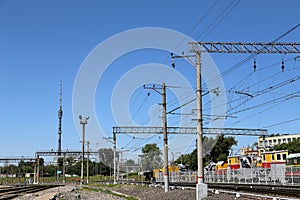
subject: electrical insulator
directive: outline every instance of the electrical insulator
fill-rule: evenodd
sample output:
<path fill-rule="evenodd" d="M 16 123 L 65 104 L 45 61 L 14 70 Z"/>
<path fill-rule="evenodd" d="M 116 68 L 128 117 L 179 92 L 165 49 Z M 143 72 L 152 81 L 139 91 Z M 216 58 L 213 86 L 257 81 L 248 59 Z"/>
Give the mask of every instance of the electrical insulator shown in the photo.
<path fill-rule="evenodd" d="M 284 70 L 285 66 L 284 65 L 284 61 L 282 61 L 282 66 L 281 64 L 282 73 Z"/>
<path fill-rule="evenodd" d="M 172 65 L 171 63 L 173 69 L 174 67 L 175 69 L 175 64 L 173 56 L 174 54 L 172 52 L 170 53 L 172 60 Z"/>
<path fill-rule="evenodd" d="M 256 64 L 256 60 L 254 60 L 254 65 L 253 66 L 255 72 L 257 67 Z"/>

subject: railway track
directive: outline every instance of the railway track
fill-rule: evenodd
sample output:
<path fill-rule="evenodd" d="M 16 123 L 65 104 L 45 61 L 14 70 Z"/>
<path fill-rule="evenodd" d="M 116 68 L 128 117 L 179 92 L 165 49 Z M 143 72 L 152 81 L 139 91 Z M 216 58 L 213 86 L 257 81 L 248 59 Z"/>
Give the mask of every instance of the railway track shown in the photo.
<path fill-rule="evenodd" d="M 208 188 L 218 190 L 226 190 L 238 192 L 245 192 L 249 193 L 266 195 L 267 194 L 271 196 L 278 195 L 282 196 L 283 197 L 291 197 L 299 199 L 300 197 L 300 185 L 289 186 L 277 185 L 267 185 L 247 184 L 228 184 L 224 183 L 220 184 L 214 184 L 208 183 Z M 188 182 L 189 183 L 170 183 L 170 185 L 175 186 L 191 187 L 192 188 L 196 186 L 196 185 L 197 184 Z"/>
<path fill-rule="evenodd" d="M 283 199 L 300 199 L 300 185 L 277 185 L 255 184 L 241 184 L 219 183 L 208 183 L 208 188 L 212 191 L 216 191 L 218 190 L 226 193 L 226 191 L 229 193 L 242 193 L 249 194 L 250 199 L 252 193 L 255 196 L 261 196 L 262 199 L 269 199 L 273 197 Z M 175 189 L 178 188 L 192 189 L 196 189 L 196 183 L 192 182 L 169 182 L 169 186 Z M 135 184 L 139 185 L 142 184 L 156 186 L 154 187 L 164 186 L 164 182 L 155 183 L 157 182 L 143 181 L 122 181 L 118 184 Z"/>
<path fill-rule="evenodd" d="M 27 194 L 33 193 L 59 186 L 61 185 L 31 185 L 29 186 L 14 186 L 2 188 L 0 188 L 0 200 L 7 200 L 22 196 L 23 196 Z"/>
<path fill-rule="evenodd" d="M 300 187 L 299 185 L 295 186 L 291 186 L 273 185 L 265 185 L 245 184 L 208 184 L 208 187 L 212 189 L 218 189 L 235 191 L 239 191 L 251 193 L 260 194 L 278 195 L 286 197 L 300 198 Z"/>
<path fill-rule="evenodd" d="M 216 184 L 208 183 L 208 188 L 211 189 L 215 190 L 232 191 L 237 192 L 235 193 L 243 192 L 251 194 L 255 194 L 273 196 L 288 197 L 293 198 L 300 199 L 300 185 L 296 185 L 292 186 L 290 185 L 286 186 L 282 185 L 272 185 L 244 184 L 230 184 L 224 183 Z M 173 188 L 178 188 L 183 187 L 188 188 L 195 189 L 196 185 L 195 183 L 191 182 L 170 182 L 170 184 L 169 185 L 175 187 Z M 152 184 L 149 182 L 141 182 L 139 181 L 137 182 L 133 181 L 135 182 L 130 182 L 130 184 Z M 162 183 L 157 183 L 163 186 L 164 184 Z"/>

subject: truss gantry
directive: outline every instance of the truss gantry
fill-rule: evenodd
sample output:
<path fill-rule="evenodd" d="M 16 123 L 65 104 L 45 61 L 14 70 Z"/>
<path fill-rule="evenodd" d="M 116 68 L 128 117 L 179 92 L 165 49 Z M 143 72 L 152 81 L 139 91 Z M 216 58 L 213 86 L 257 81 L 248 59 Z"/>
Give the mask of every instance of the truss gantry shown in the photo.
<path fill-rule="evenodd" d="M 236 135 L 257 136 L 266 136 L 268 133 L 266 129 L 254 129 L 232 128 L 203 128 L 203 134 L 213 134 Z M 116 134 L 162 134 L 163 132 L 163 127 L 147 127 L 143 126 L 137 127 L 127 127 L 123 126 L 125 127 L 113 127 L 113 133 Z M 197 134 L 197 128 L 195 127 L 167 127 L 167 133 L 170 134 Z"/>
<path fill-rule="evenodd" d="M 202 53 L 204 52 L 209 53 L 242 53 L 263 54 L 261 53 L 268 54 L 296 54 L 300 53 L 300 43 L 294 42 L 284 42 L 280 43 L 276 42 L 191 42 L 189 43 L 191 51 L 191 52 Z"/>

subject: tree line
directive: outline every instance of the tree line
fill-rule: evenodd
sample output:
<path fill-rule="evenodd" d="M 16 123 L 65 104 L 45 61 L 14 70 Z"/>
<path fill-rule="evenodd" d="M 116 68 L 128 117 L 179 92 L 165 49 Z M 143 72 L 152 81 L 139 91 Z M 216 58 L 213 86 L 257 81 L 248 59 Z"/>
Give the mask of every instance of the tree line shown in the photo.
<path fill-rule="evenodd" d="M 237 145 L 237 140 L 233 137 L 226 137 L 222 134 L 214 138 L 203 136 L 203 162 L 205 167 L 211 161 L 215 162 L 227 160 L 227 158 L 233 145 Z M 127 160 L 128 170 L 130 171 L 134 169 L 133 167 L 138 167 L 142 171 L 149 171 L 163 167 L 162 153 L 157 144 L 146 144 L 142 149 L 142 153 L 139 159 L 139 163 L 135 163 L 132 159 Z M 67 157 L 64 162 L 63 157 L 59 157 L 55 163 L 45 164 L 44 159 L 39 157 L 40 169 L 40 176 L 56 176 L 58 171 L 63 171 L 63 165 L 65 161 L 65 173 L 72 175 L 80 175 L 81 171 L 81 159 L 73 157 Z M 89 162 L 89 176 L 98 175 L 110 176 L 113 172 L 113 149 L 99 149 L 99 159 L 90 160 L 84 159 L 84 172 L 86 176 L 86 171 L 87 162 Z M 0 167 L 0 172 L 2 176 L 6 174 L 16 174 L 22 177 L 24 177 L 26 173 L 34 173 L 35 162 L 26 162 L 22 161 L 16 165 L 12 164 Z M 190 153 L 180 155 L 173 164 L 183 164 L 190 170 L 197 170 L 197 147 Z M 300 140 L 299 139 L 289 142 L 274 146 L 271 150 L 287 150 L 291 153 L 296 153 L 300 152 Z M 118 153 L 117 155 L 117 160 L 119 160 Z M 123 167 L 123 173 L 124 171 L 124 165 Z"/>

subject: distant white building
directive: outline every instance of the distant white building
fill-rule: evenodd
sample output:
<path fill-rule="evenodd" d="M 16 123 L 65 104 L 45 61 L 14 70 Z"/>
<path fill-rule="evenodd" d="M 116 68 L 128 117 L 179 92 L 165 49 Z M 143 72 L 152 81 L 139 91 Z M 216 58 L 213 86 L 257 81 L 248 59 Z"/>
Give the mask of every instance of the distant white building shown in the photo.
<path fill-rule="evenodd" d="M 300 134 L 285 134 L 283 135 L 277 135 L 266 137 L 265 138 L 261 137 L 258 140 L 258 148 L 260 152 L 265 148 L 267 151 L 270 148 L 274 147 L 275 145 L 279 145 L 281 144 L 290 142 L 295 140 L 300 139 Z"/>

